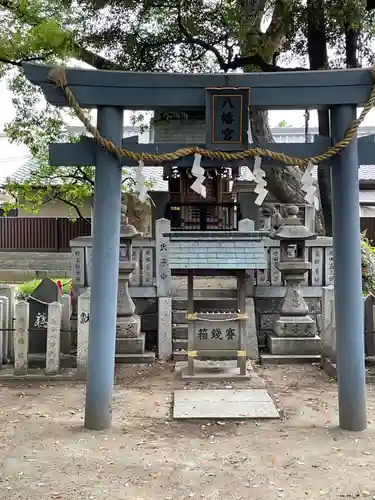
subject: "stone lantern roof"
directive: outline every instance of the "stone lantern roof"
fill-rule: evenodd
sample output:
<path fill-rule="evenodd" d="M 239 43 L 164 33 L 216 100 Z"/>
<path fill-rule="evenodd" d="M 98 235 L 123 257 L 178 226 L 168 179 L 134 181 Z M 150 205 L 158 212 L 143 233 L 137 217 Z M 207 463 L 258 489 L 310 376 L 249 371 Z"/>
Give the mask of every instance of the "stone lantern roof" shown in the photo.
<path fill-rule="evenodd" d="M 282 225 L 278 229 L 271 231 L 270 235 L 270 239 L 291 241 L 292 242 L 298 240 L 310 240 L 316 238 L 316 234 L 309 231 L 301 222 L 298 216 L 299 208 L 294 205 L 290 205 L 285 208 L 286 216 Z"/>

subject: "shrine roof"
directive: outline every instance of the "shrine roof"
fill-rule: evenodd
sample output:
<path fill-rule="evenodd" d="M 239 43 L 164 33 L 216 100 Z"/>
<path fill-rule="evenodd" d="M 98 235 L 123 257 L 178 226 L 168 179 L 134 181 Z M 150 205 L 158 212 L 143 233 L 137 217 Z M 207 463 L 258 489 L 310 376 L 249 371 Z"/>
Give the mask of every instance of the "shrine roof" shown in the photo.
<path fill-rule="evenodd" d="M 265 251 L 263 239 L 265 232 L 259 231 L 250 232 L 229 231 L 227 232 L 193 231 L 191 232 L 175 232 L 167 233 L 163 236 L 169 237 L 169 254 L 168 258 L 171 269 L 224 270 L 232 270 L 263 269 L 267 267 Z"/>

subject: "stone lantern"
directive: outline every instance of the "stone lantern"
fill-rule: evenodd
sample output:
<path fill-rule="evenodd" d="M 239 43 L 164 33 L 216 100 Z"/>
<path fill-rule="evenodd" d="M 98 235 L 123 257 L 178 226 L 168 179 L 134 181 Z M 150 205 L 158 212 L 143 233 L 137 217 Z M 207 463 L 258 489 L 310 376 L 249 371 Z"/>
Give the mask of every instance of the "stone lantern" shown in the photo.
<path fill-rule="evenodd" d="M 280 241 L 280 261 L 277 266 L 281 273 L 286 289 L 285 295 L 281 302 L 278 315 L 275 321 L 273 330 L 274 334 L 268 337 L 268 346 L 272 354 L 318 354 L 320 350 L 320 339 L 316 335 L 316 323 L 309 315 L 309 310 L 301 291 L 301 285 L 304 281 L 304 274 L 311 269 L 311 264 L 306 258 L 306 240 L 316 239 L 316 235 L 308 230 L 301 222 L 298 216 L 299 207 L 291 205 L 285 208 L 285 217 L 282 225 L 277 229 L 271 232 L 270 238 Z"/>
<path fill-rule="evenodd" d="M 121 357 L 131 354 L 143 354 L 145 341 L 141 334 L 141 324 L 140 317 L 135 314 L 135 305 L 129 293 L 129 283 L 132 272 L 137 268 L 138 263 L 131 260 L 132 256 L 132 239 L 139 234 L 135 227 L 128 223 L 125 206 L 122 206 L 121 215 L 120 238 L 120 251 L 119 274 L 118 287 L 117 310 L 116 341 L 116 356 Z"/>

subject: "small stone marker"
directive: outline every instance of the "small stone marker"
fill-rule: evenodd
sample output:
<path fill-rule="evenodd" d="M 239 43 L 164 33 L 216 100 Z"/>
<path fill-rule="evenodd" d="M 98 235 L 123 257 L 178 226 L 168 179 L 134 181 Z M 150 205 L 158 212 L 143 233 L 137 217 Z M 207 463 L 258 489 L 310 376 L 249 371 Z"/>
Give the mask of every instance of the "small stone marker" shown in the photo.
<path fill-rule="evenodd" d="M 26 375 L 28 370 L 28 358 L 29 316 L 29 304 L 25 301 L 21 301 L 15 304 L 15 320 L 14 343 L 14 375 Z"/>
<path fill-rule="evenodd" d="M 30 309 L 29 310 L 29 348 L 30 354 L 39 353 L 46 353 L 46 348 L 47 327 L 48 319 L 48 304 L 58 301 L 60 293 L 59 288 L 55 282 L 48 278 L 44 278 L 29 298 Z"/>
<path fill-rule="evenodd" d="M 158 297 L 158 349 L 159 359 L 166 361 L 167 360 L 171 359 L 172 355 L 172 298 L 166 297 Z"/>
<path fill-rule="evenodd" d="M 0 334 L 0 343 L 2 343 L 2 346 L 0 346 L 0 351 L 2 351 L 2 354 L 0 354 L 0 366 L 1 362 L 6 363 L 8 359 L 9 351 L 9 342 L 10 334 L 9 327 L 10 329 L 9 322 L 9 298 L 5 296 L 0 296 L 0 302 L 2 306 L 0 310 L 0 323 L 3 330 Z"/>
<path fill-rule="evenodd" d="M 4 343 L 4 339 L 5 335 L 9 332 L 5 332 L 2 330 L 4 327 L 4 313 L 5 307 L 4 303 L 0 301 L 0 329 L 1 327 L 0 334 L 0 367 L 5 361 L 7 349 L 5 349 Z"/>
<path fill-rule="evenodd" d="M 70 354 L 71 346 L 71 332 L 70 334 L 71 326 L 71 320 L 70 320 L 72 312 L 71 301 L 70 295 L 64 294 L 62 297 L 62 321 L 61 319 L 62 330 L 60 340 L 60 348 L 62 353 L 66 354 Z"/>
<path fill-rule="evenodd" d="M 280 418 L 279 413 L 270 397 L 267 393 L 265 389 L 234 390 L 224 389 L 217 389 L 215 390 L 178 390 L 174 391 L 174 401 L 173 418 L 178 419 L 191 419 L 196 418 L 203 419 L 239 419 Z"/>
<path fill-rule="evenodd" d="M 49 304 L 48 309 L 47 337 L 46 360 L 46 374 L 58 374 L 60 367 L 60 337 L 62 314 L 62 307 L 61 303 L 56 302 Z"/>
<path fill-rule="evenodd" d="M 77 337 L 77 373 L 83 376 L 87 373 L 88 357 L 89 326 L 90 314 L 90 302 L 91 294 L 89 288 L 85 293 L 81 294 L 78 298 L 78 307 L 77 330 L 78 330 Z"/>

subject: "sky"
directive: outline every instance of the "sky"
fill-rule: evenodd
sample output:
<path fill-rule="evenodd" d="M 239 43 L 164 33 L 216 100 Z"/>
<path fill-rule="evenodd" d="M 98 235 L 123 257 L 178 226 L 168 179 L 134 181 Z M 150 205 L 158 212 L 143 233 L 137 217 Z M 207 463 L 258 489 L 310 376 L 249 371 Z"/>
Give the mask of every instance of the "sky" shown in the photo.
<path fill-rule="evenodd" d="M 22 145 L 11 144 L 4 138 L 0 138 L 0 182 L 19 168 L 28 160 L 28 149 Z M 282 121 L 286 121 L 287 125 L 295 127 L 305 127 L 304 110 L 281 110 L 279 111 L 271 111 L 269 114 L 271 127 L 275 127 Z M 4 80 L 0 81 L 0 131 L 3 131 L 4 124 L 12 120 L 15 116 L 15 111 L 12 102 L 12 96 L 8 89 L 6 89 Z M 375 126 L 375 110 L 371 110 L 362 125 Z M 317 113 L 313 110 L 310 114 L 309 127 L 316 127 L 318 124 Z M 124 125 L 130 125 L 130 112 L 124 112 Z M 72 125 L 81 123 L 78 120 L 71 122 Z"/>

